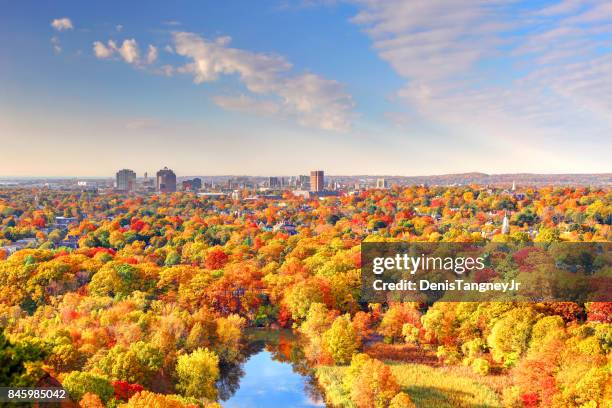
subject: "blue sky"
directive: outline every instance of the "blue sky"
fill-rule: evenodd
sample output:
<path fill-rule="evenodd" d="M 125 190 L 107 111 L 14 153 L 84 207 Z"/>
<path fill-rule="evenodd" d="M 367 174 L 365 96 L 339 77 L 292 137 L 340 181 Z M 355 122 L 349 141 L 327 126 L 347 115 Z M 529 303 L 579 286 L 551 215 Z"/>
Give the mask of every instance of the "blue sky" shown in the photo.
<path fill-rule="evenodd" d="M 379 174 L 420 175 L 470 171 L 503 172 L 609 172 L 612 120 L 612 6 L 609 2 L 590 0 L 531 1 L 492 0 L 334 0 L 257 1 L 177 1 L 87 3 L 79 1 L 0 1 L 0 176 L 106 176 L 125 166 L 141 173 L 169 165 L 180 175 L 229 174 L 278 175 L 302 174 L 313 168 L 322 168 L 331 174 Z"/>

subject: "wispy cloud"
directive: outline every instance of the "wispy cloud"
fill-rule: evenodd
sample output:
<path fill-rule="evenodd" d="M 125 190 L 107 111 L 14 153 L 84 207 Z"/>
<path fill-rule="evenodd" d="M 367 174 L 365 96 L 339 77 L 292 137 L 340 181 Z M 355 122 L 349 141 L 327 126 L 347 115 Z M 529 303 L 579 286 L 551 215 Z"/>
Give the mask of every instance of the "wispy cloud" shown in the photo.
<path fill-rule="evenodd" d="M 286 116 L 294 117 L 301 125 L 335 131 L 347 131 L 351 124 L 352 109 L 354 105 L 352 98 L 340 83 L 312 73 L 291 74 L 292 64 L 280 55 L 258 53 L 230 47 L 230 37 L 225 37 L 209 40 L 192 33 L 180 32 L 174 34 L 175 50 L 177 54 L 188 58 L 193 61 L 179 68 L 179 72 L 192 75 L 196 84 L 215 81 L 222 75 L 237 75 L 250 92 L 261 97 L 257 99 L 242 97 L 231 99 L 220 97 L 216 101 L 219 106 L 235 110 L 269 114 L 273 111 Z"/>
<path fill-rule="evenodd" d="M 577 130 L 596 136 L 606 127 L 610 130 L 609 112 L 612 105 L 612 82 L 609 78 L 610 43 L 612 30 L 612 4 L 606 1 L 588 0 L 564 0 L 538 8 L 526 1 L 510 0 L 416 0 L 408 2 L 401 0 L 355 0 L 360 10 L 352 20 L 368 34 L 378 55 L 406 80 L 406 85 L 396 93 L 414 112 L 429 120 L 447 124 L 452 129 L 468 130 L 490 138 L 503 137 L 547 138 L 560 137 Z M 397 124 L 398 119 L 395 113 L 392 117 Z"/>
<path fill-rule="evenodd" d="M 152 45 L 149 45 L 146 59 L 147 63 L 150 64 L 154 63 L 157 60 L 158 56 L 158 51 L 156 47 Z"/>
<path fill-rule="evenodd" d="M 62 49 L 60 41 L 58 37 L 57 36 L 53 36 L 50 41 L 52 45 L 53 51 L 58 54 L 62 52 Z"/>
<path fill-rule="evenodd" d="M 219 95 L 214 97 L 213 100 L 216 105 L 224 109 L 239 112 L 249 113 L 267 116 L 277 114 L 281 109 L 278 103 L 267 100 L 258 100 L 246 95 L 242 94 L 237 96 L 229 96 Z"/>
<path fill-rule="evenodd" d="M 244 113 L 267 116 L 275 115 L 295 120 L 299 125 L 331 131 L 345 132 L 350 129 L 354 115 L 353 109 L 355 104 L 351 96 L 340 82 L 309 72 L 295 73 L 292 64 L 283 56 L 267 53 L 258 53 L 243 49 L 234 48 L 229 45 L 231 41 L 230 37 L 221 37 L 211 40 L 190 32 L 174 32 L 172 36 L 173 44 L 164 46 L 164 51 L 186 58 L 189 62 L 177 66 L 166 64 L 159 66 L 153 66 L 159 59 L 158 47 L 149 44 L 146 54 L 142 56 L 137 42 L 134 38 L 125 40 L 120 44 L 111 39 L 106 42 L 94 41 L 93 52 L 98 59 L 121 58 L 127 63 L 142 68 L 149 64 L 148 71 L 170 77 L 176 73 L 191 75 L 195 84 L 202 84 L 217 81 L 223 76 L 236 75 L 248 92 L 237 95 L 218 95 L 212 98 L 215 104 L 224 109 Z"/>

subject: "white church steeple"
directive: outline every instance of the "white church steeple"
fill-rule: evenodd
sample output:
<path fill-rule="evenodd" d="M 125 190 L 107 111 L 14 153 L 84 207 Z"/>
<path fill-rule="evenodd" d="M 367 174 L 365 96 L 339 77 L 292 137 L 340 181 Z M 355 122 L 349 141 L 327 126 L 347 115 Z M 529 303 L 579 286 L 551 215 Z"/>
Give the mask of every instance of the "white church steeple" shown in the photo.
<path fill-rule="evenodd" d="M 507 214 L 507 212 L 505 212 L 502 224 L 502 234 L 506 235 L 509 234 L 510 230 L 510 226 L 509 221 Z"/>

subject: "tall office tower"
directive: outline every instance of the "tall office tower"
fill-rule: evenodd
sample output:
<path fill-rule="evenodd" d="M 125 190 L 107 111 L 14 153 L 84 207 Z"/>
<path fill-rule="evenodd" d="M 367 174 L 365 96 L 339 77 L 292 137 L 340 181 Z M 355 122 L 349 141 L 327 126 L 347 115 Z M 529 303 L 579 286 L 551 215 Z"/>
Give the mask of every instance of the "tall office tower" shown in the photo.
<path fill-rule="evenodd" d="M 268 184 L 269 187 L 273 189 L 276 188 L 280 188 L 281 186 L 281 182 L 278 177 L 269 177 Z"/>
<path fill-rule="evenodd" d="M 119 191 L 130 192 L 135 191 L 136 185 L 136 173 L 129 169 L 122 169 L 116 173 L 116 189 Z"/>
<path fill-rule="evenodd" d="M 176 192 L 176 176 L 174 172 L 166 167 L 162 168 L 164 169 L 157 171 L 156 186 L 157 191 L 164 193 L 171 192 Z"/>
<path fill-rule="evenodd" d="M 310 179 L 308 175 L 300 175 L 298 176 L 297 187 L 300 189 L 305 190 L 309 190 L 310 188 Z"/>
<path fill-rule="evenodd" d="M 324 191 L 324 171 L 320 170 L 310 171 L 310 191 L 315 192 L 319 192 Z"/>

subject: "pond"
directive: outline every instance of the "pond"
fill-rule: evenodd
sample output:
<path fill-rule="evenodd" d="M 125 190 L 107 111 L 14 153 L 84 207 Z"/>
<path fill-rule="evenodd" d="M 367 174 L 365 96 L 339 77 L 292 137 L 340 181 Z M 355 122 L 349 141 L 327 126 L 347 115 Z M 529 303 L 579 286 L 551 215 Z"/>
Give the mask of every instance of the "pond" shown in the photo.
<path fill-rule="evenodd" d="M 255 330 L 248 333 L 245 348 L 245 359 L 241 364 L 225 368 L 221 370 L 222 377 L 218 385 L 220 392 L 220 398 L 222 406 L 227 408 L 290 407 L 302 408 L 309 407 L 325 407 L 324 402 L 313 378 L 310 374 L 310 369 L 305 363 L 304 357 L 297 337 L 289 331 L 275 331 Z"/>

